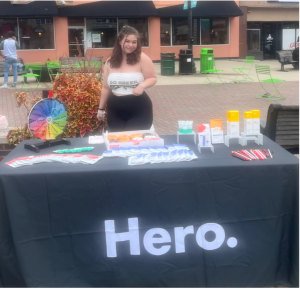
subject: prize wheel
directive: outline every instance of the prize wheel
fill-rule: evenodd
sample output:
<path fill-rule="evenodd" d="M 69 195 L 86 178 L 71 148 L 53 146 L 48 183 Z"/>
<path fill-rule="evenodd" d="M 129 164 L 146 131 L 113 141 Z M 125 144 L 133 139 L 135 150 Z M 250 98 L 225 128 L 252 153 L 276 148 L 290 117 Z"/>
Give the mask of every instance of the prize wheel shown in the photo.
<path fill-rule="evenodd" d="M 36 103 L 32 108 L 29 114 L 28 121 L 28 126 L 31 133 L 35 138 L 39 138 L 45 141 L 48 140 L 52 140 L 58 138 L 63 132 L 67 123 L 67 111 L 64 105 L 59 101 L 55 99 L 50 98 L 44 99 Z"/>

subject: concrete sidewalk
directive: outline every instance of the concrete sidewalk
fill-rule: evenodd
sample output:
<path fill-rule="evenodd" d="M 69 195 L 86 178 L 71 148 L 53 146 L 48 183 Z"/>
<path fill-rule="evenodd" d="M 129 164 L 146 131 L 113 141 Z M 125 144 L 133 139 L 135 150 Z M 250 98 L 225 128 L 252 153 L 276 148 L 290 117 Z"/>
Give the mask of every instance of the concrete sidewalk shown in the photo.
<path fill-rule="evenodd" d="M 175 61 L 175 76 L 161 76 L 161 67 L 160 63 L 154 63 L 158 78 L 157 85 L 168 85 L 191 84 L 202 84 L 205 79 L 205 75 L 200 73 L 200 59 L 195 60 L 196 74 L 190 75 L 179 75 L 179 61 Z M 292 65 L 286 65 L 285 68 L 286 72 L 278 71 L 281 67 L 280 63 L 276 60 L 269 60 L 267 61 L 255 61 L 254 64 L 265 65 L 269 65 L 270 67 L 271 74 L 274 79 L 282 79 L 288 81 L 299 81 L 299 70 L 294 69 Z M 240 59 L 226 60 L 218 60 L 218 58 L 215 62 L 217 70 L 218 69 L 224 70 L 221 77 L 222 81 L 226 83 L 232 83 L 234 79 L 237 75 L 233 70 L 234 67 L 243 67 L 244 60 Z M 251 70 L 249 75 L 255 82 L 259 82 L 256 73 L 254 65 Z"/>
<path fill-rule="evenodd" d="M 175 60 L 175 76 L 161 76 L 161 67 L 160 63 L 154 63 L 154 66 L 157 73 L 157 85 L 176 85 L 199 84 L 203 84 L 205 79 L 205 75 L 200 73 L 200 59 L 195 60 L 196 69 L 196 73 L 192 75 L 179 75 L 179 61 Z M 278 79 L 282 79 L 288 81 L 299 81 L 299 70 L 295 70 L 292 65 L 286 65 L 285 68 L 286 72 L 279 71 L 281 66 L 277 60 L 269 60 L 267 61 L 255 61 L 254 65 L 257 64 L 262 65 L 269 65 L 270 67 L 272 77 Z M 221 78 L 225 83 L 233 83 L 233 81 L 237 75 L 233 70 L 234 67 L 242 67 L 244 60 L 240 59 L 226 60 L 219 60 L 217 59 L 215 63 L 217 68 L 223 70 Z M 36 80 L 33 78 L 28 78 L 28 82 L 27 86 L 30 88 L 36 88 L 37 84 Z M 254 82 L 258 82 L 254 66 L 253 67 L 249 75 L 254 81 Z M 41 89 L 51 89 L 51 82 L 46 83 L 41 83 Z M 22 89 L 23 83 L 22 84 L 23 78 L 19 75 L 17 86 L 18 89 Z M 9 85 L 13 82 L 13 78 L 11 75 L 9 78 Z M 0 87 L 3 83 L 3 77 L 0 80 Z M 13 88 L 8 87 L 9 90 Z M 1 88 L 0 91 L 1 94 Z"/>

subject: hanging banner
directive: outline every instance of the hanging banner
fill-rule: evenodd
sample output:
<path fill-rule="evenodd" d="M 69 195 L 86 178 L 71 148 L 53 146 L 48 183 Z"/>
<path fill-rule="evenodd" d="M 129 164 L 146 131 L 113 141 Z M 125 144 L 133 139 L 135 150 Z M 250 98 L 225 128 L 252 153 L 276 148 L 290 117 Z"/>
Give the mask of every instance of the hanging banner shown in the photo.
<path fill-rule="evenodd" d="M 197 4 L 197 0 L 193 0 L 192 2 L 191 0 L 191 8 L 195 8 Z M 183 10 L 187 10 L 188 8 L 188 0 L 185 0 L 184 3 L 184 5 Z"/>
<path fill-rule="evenodd" d="M 10 0 L 10 3 L 13 4 L 26 4 L 36 1 L 34 0 Z"/>

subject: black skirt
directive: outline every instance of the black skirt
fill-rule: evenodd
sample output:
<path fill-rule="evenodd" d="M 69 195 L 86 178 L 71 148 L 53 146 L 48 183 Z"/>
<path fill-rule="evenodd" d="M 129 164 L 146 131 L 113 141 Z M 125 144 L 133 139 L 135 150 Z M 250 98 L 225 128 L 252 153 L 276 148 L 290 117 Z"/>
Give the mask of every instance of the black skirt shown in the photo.
<path fill-rule="evenodd" d="M 109 95 L 107 105 L 107 120 L 109 128 L 111 132 L 127 131 L 140 130 L 148 130 L 152 126 L 153 120 L 153 116 L 152 103 L 149 97 L 145 91 L 142 95 L 138 96 L 133 95 L 117 96 L 112 93 Z"/>

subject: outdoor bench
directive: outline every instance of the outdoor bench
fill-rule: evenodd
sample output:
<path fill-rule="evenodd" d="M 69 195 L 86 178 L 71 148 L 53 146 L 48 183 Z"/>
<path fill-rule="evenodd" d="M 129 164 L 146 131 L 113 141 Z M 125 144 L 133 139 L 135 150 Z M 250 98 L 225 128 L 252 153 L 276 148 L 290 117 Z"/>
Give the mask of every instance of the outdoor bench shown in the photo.
<path fill-rule="evenodd" d="M 284 51 L 276 51 L 276 55 L 277 59 L 281 64 L 281 68 L 280 71 L 285 71 L 284 69 L 284 65 L 291 64 L 292 64 L 294 68 L 294 64 L 297 63 L 298 63 L 298 61 L 294 61 L 293 58 L 292 51 L 286 50 L 282 50 Z"/>
<path fill-rule="evenodd" d="M 262 134 L 263 134 L 284 148 L 292 152 L 299 150 L 299 105 L 291 106 L 286 106 L 278 104 L 271 104 L 269 107 L 266 121 L 261 121 L 261 126 L 260 130 Z"/>

